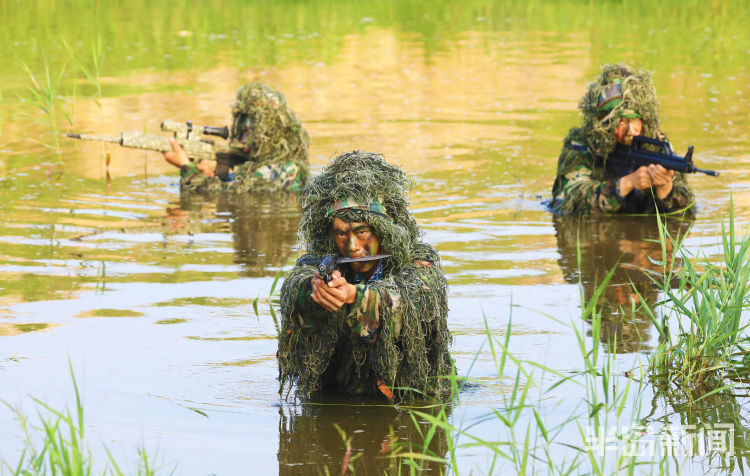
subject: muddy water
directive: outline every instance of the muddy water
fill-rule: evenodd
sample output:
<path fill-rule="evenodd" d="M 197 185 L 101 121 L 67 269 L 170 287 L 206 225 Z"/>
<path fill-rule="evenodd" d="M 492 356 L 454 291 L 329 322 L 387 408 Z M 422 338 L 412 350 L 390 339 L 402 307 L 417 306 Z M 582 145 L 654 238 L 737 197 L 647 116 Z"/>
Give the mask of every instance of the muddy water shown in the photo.
<path fill-rule="evenodd" d="M 450 281 L 450 325 L 457 368 L 479 380 L 452 410 L 453 422 L 478 423 L 474 432 L 488 441 L 499 437 L 496 424 L 482 420 L 498 402 L 507 382 L 498 379 L 486 342 L 485 319 L 491 333 L 502 336 L 510 323 L 513 354 L 564 372 L 582 369 L 573 330 L 557 321 L 577 323 L 581 294 L 587 299 L 612 266 L 619 267 L 603 297 L 605 321 L 601 345 L 627 367 L 655 344 L 654 330 L 644 315 L 623 313 L 620 308 L 659 298 L 639 268 L 649 268 L 661 253 L 655 221 L 646 217 L 578 221 L 552 218 L 540 202 L 549 195 L 562 136 L 579 121 L 575 104 L 602 62 L 624 59 L 653 68 L 666 129 L 679 153 L 694 144 L 698 166 L 722 171 L 720 178 L 690 177 L 700 207 L 695 221 L 670 224 L 672 232 L 686 233 L 688 250 L 716 256 L 720 225 L 731 192 L 739 225 L 750 222 L 750 140 L 747 115 L 750 75 L 741 60 L 749 51 L 718 40 L 708 19 L 702 37 L 677 44 L 672 27 L 650 31 L 664 42 L 645 49 L 598 39 L 596 26 L 555 22 L 556 10 L 546 19 L 519 21 L 517 28 L 489 26 L 487 20 L 446 8 L 437 15 L 456 16 L 458 26 L 437 39 L 430 36 L 429 12 L 406 12 L 415 24 L 361 14 L 362 21 L 316 38 L 315 24 L 250 35 L 255 45 L 275 48 L 279 57 L 251 57 L 232 34 L 213 56 L 197 44 L 216 26 L 155 30 L 179 43 L 178 60 L 161 51 L 151 67 L 147 58 L 164 43 L 155 37 L 149 54 L 121 55 L 120 38 L 107 33 L 102 98 L 94 102 L 92 86 L 70 66 L 59 108 L 71 115 L 73 125 L 59 118 L 60 130 L 114 133 L 124 130 L 156 130 L 163 118 L 224 125 L 235 88 L 247 80 L 260 79 L 283 91 L 312 136 L 313 173 L 335 154 L 354 149 L 376 151 L 402 166 L 414 181 L 412 208 L 429 241 L 439 249 Z M 390 431 L 403 441 L 419 439 L 408 415 L 376 400 L 321 397 L 305 404 L 278 398 L 275 328 L 268 297 L 277 272 L 294 261 L 298 212 L 294 199 L 256 197 L 243 202 L 180 200 L 177 174 L 156 154 L 111 148 L 108 167 L 99 145 L 63 142 L 59 156 L 44 147 L 55 139 L 36 109 L 15 99 L 27 79 L 22 72 L 8 75 L 0 115 L 0 224 L 0 398 L 33 415 L 32 395 L 57 408 L 74 401 L 68 361 L 81 388 L 95 460 L 106 461 L 101 440 L 119 461 L 133 461 L 139 444 L 181 474 L 242 474 L 247 467 L 263 473 L 308 474 L 326 466 L 336 472 L 346 451 L 335 422 L 351 437 L 359 474 L 380 474 L 393 463 L 379 457 Z M 538 398 L 550 419 L 564 418 L 579 404 L 580 389 L 562 386 Z M 20 426 L 5 406 L 0 415 L 0 458 L 16 462 L 23 444 Z M 707 422 L 740 421 L 747 417 L 746 402 L 737 399 L 704 418 Z M 489 472 L 489 456 L 476 449 L 459 451 L 461 471 Z M 694 419 L 676 405 L 655 402 L 649 418 Z M 443 456 L 448 444 L 438 437 L 431 449 Z M 51 47 L 53 72 L 63 53 Z M 17 53 L 31 43 L 15 39 Z M 645 22 L 632 27 L 641 33 L 651 27 Z M 577 429 L 558 438 L 576 440 Z M 257 318 L 252 300 L 259 298 Z"/>

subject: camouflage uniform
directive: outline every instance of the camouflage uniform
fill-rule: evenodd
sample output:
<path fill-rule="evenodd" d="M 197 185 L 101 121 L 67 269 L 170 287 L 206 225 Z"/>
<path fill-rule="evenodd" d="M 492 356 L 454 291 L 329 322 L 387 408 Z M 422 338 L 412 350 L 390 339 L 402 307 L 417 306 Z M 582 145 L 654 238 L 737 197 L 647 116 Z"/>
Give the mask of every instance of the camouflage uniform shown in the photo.
<path fill-rule="evenodd" d="M 299 229 L 308 250 L 286 276 L 281 292 L 282 321 L 278 353 L 281 390 L 296 383 L 298 396 L 308 397 L 312 391 L 323 388 L 349 394 L 394 394 L 403 397 L 412 392 L 399 387 L 409 387 L 433 396 L 445 396 L 450 390 L 447 380 L 438 377 L 451 374 L 452 362 L 449 352 L 451 337 L 447 327 L 446 281 L 437 252 L 430 246 L 419 241 L 421 233 L 408 210 L 407 195 L 408 183 L 402 171 L 375 154 L 352 152 L 335 158 L 320 176 L 308 183 L 299 198 L 304 212 Z M 331 235 L 333 217 L 349 222 L 367 222 L 380 240 L 382 252 L 391 256 L 381 260 L 370 278 L 366 279 L 344 264 L 339 268 L 347 282 L 356 286 L 356 302 L 331 313 L 313 301 L 311 279 L 319 262 L 327 254 L 339 256 Z"/>
<path fill-rule="evenodd" d="M 642 135 L 653 138 L 662 135 L 659 130 L 658 104 L 649 73 L 641 71 L 632 71 L 622 65 L 605 65 L 597 82 L 590 84 L 587 92 L 579 104 L 584 116 L 582 127 L 571 129 L 565 140 L 558 162 L 557 174 L 553 187 L 552 209 L 557 213 L 568 214 L 613 213 L 641 213 L 668 212 L 683 209 L 692 204 L 694 198 L 683 173 L 676 172 L 673 181 L 673 189 L 665 199 L 657 199 L 651 190 L 633 190 L 623 198 L 618 191 L 618 179 L 632 171 L 617 170 L 606 160 L 615 148 L 615 129 L 621 117 L 641 118 L 643 126 Z"/>
<path fill-rule="evenodd" d="M 208 177 L 199 171 L 196 163 L 192 161 L 181 168 L 181 192 L 215 193 L 230 190 L 241 193 L 253 191 L 273 192 L 278 191 L 299 192 L 307 179 L 308 173 L 308 150 L 310 142 L 309 136 L 288 105 L 283 95 L 260 83 L 249 83 L 238 90 L 237 99 L 232 106 L 232 122 L 229 139 L 230 153 L 217 153 L 216 177 Z M 219 164 L 225 164 L 222 170 Z M 228 173 L 232 167 L 234 172 Z"/>
<path fill-rule="evenodd" d="M 648 190 L 633 190 L 625 197 L 620 196 L 617 189 L 617 182 L 622 175 L 612 168 L 600 165 L 601 160 L 596 158 L 585 145 L 580 128 L 573 128 L 565 139 L 559 160 L 558 173 L 553 190 L 554 200 L 553 208 L 562 213 L 585 214 L 600 212 L 609 213 L 643 213 L 668 212 L 686 208 L 694 199 L 683 173 L 676 172 L 673 181 L 673 188 L 669 195 L 663 199 L 659 199 Z"/>

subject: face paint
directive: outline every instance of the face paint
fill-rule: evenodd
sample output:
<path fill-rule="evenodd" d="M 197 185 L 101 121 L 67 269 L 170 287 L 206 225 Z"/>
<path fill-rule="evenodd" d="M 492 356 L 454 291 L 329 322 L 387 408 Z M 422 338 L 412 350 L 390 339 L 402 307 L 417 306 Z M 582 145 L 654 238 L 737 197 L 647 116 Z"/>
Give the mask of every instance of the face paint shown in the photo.
<path fill-rule="evenodd" d="M 252 120 L 249 116 L 242 114 L 244 115 L 236 116 L 232 127 L 232 131 L 230 141 L 230 146 L 241 150 L 246 153 L 249 152 L 252 140 L 253 124 Z"/>
<path fill-rule="evenodd" d="M 642 131 L 642 120 L 639 118 L 621 118 L 617 126 L 615 132 L 615 141 L 620 144 L 631 145 L 634 136 L 640 135 Z"/>
<path fill-rule="evenodd" d="M 334 218 L 333 225 L 333 233 L 335 245 L 342 256 L 352 258 L 359 258 L 380 253 L 380 242 L 370 225 L 364 222 L 358 222 L 348 223 L 338 218 Z M 373 272 L 380 260 L 371 261 L 348 263 L 354 271 L 365 274 Z"/>

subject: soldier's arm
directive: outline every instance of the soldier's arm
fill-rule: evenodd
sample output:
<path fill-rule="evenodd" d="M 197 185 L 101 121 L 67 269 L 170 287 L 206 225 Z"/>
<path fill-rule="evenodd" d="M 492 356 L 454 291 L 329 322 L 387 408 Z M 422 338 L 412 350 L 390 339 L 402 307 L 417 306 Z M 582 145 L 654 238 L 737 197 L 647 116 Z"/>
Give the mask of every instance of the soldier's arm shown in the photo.
<path fill-rule="evenodd" d="M 302 281 L 295 288 L 289 291 L 296 294 L 293 312 L 289 314 L 296 317 L 299 324 L 308 335 L 317 332 L 320 323 L 325 321 L 330 314 L 330 312 L 313 300 L 312 293 L 313 289 L 312 282 L 313 277 Z"/>
<path fill-rule="evenodd" d="M 400 331 L 399 298 L 397 291 L 376 284 L 360 283 L 355 285 L 356 296 L 348 317 L 352 332 L 362 338 L 366 343 L 374 344 L 377 340 L 384 320 L 392 326 L 393 336 L 398 339 Z"/>
<path fill-rule="evenodd" d="M 624 203 L 624 199 L 618 192 L 616 180 L 607 180 L 603 181 L 595 179 L 591 170 L 585 164 L 581 164 L 561 177 L 561 204 L 560 209 L 565 212 L 574 213 L 600 212 L 611 213 L 619 211 Z"/>

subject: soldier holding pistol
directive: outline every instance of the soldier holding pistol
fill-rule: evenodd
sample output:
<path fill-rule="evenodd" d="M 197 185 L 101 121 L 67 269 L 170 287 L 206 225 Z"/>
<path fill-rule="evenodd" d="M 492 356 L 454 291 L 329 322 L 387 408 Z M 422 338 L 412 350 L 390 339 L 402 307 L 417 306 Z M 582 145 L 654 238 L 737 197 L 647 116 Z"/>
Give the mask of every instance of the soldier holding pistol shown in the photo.
<path fill-rule="evenodd" d="M 281 292 L 281 329 L 277 353 L 282 391 L 296 385 L 298 396 L 309 397 L 313 391 L 328 390 L 350 394 L 380 394 L 392 399 L 422 392 L 433 397 L 445 397 L 451 389 L 446 377 L 453 370 L 449 349 L 451 338 L 447 325 L 446 282 L 438 254 L 431 246 L 421 241 L 421 232 L 408 209 L 407 195 L 410 185 L 403 171 L 376 154 L 355 151 L 338 156 L 320 174 L 306 185 L 301 193 L 302 217 L 299 228 L 307 252 L 286 275 Z"/>

